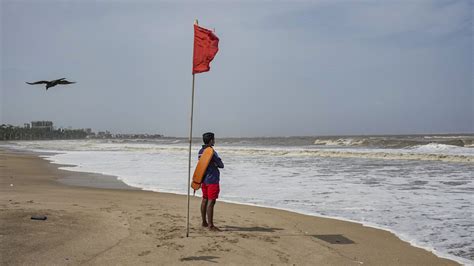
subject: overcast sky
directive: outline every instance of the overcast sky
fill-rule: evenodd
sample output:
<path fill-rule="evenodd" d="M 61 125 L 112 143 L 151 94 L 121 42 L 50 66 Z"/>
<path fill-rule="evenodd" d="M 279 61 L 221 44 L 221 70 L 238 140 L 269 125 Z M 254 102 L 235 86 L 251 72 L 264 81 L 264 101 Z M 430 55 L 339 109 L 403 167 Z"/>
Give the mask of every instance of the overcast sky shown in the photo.
<path fill-rule="evenodd" d="M 159 133 L 169 136 L 188 136 L 192 77 L 191 72 L 194 18 L 198 18 L 201 26 L 215 29 L 220 41 L 220 50 L 211 65 L 211 71 L 196 75 L 196 86 L 194 132 L 197 137 L 204 131 L 214 131 L 219 136 L 266 136 L 441 133 L 474 132 L 473 55 L 473 1 L 329 1 L 283 2 L 276 1 L 246 2 L 207 2 L 200 4 L 189 2 L 127 1 L 1 1 L 1 122 L 18 125 L 35 120 L 51 120 L 58 127 L 89 128 L 126 133 L 140 132 Z M 43 85 L 30 86 L 24 81 L 63 78 L 78 82 L 74 85 L 53 87 L 46 92 Z"/>

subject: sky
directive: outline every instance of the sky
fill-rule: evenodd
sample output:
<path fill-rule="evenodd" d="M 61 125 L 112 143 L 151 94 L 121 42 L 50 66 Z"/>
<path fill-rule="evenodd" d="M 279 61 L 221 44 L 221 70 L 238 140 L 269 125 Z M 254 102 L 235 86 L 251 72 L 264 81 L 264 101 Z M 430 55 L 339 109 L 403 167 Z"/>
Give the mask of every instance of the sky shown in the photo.
<path fill-rule="evenodd" d="M 474 133 L 473 42 L 473 1 L 450 1 L 236 1 L 114 1 L 110 0 L 58 1 L 1 0 L 1 66 L 0 115 L 1 123 L 17 125 L 36 120 L 50 120 L 58 127 L 89 128 L 117 133 L 154 133 L 169 136 L 185 136 L 189 134 L 192 76 L 193 21 L 197 18 L 201 26 L 213 29 L 220 39 L 219 51 L 211 65 L 211 71 L 196 75 L 193 135 L 198 136 L 207 131 L 213 131 L 218 136 L 234 137 L 452 133 Z M 25 81 L 50 80 L 64 77 L 77 84 L 54 87 L 45 92 L 44 85 L 27 85 Z"/>

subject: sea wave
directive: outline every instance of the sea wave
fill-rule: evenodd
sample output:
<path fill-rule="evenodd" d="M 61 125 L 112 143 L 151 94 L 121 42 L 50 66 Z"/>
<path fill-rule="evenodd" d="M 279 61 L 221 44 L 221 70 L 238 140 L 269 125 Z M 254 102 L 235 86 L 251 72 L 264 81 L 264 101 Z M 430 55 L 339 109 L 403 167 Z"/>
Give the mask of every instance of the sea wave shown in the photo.
<path fill-rule="evenodd" d="M 309 146 L 303 147 L 274 147 L 258 146 L 254 147 L 250 146 L 228 146 L 224 145 L 218 147 L 219 152 L 231 155 L 232 154 L 247 156 L 274 156 L 299 157 L 351 158 L 372 159 L 399 160 L 420 160 L 468 163 L 474 163 L 474 149 L 465 147 L 435 143 L 430 143 L 406 148 L 385 149 L 375 148 L 344 147 L 330 148 L 317 148 Z M 68 141 L 16 142 L 10 143 L 10 147 L 41 151 L 57 152 L 66 151 L 118 151 L 133 152 L 156 153 L 170 153 L 181 154 L 187 152 L 189 147 L 183 143 L 173 144 L 145 143 L 135 143 L 99 142 L 92 140 L 87 141 Z M 194 145 L 193 150 L 199 149 L 199 145 Z"/>
<path fill-rule="evenodd" d="M 341 138 L 337 139 L 317 139 L 314 141 L 314 145 L 318 145 L 335 146 L 359 146 L 363 145 L 368 142 L 367 141 L 366 139 L 360 139 L 344 138 Z"/>
<path fill-rule="evenodd" d="M 418 145 L 411 148 L 409 150 L 427 153 L 450 152 L 452 152 L 457 153 L 462 151 L 469 152 L 473 149 L 451 145 L 450 145 L 435 143 L 431 143 L 423 145 Z"/>
<path fill-rule="evenodd" d="M 305 149 L 283 149 L 279 150 L 275 149 L 231 149 L 221 148 L 222 151 L 230 154 L 249 155 L 258 155 L 298 157 L 307 156 L 312 156 L 330 158 L 352 158 L 375 159 L 400 160 L 419 160 L 440 161 L 466 163 L 474 163 L 474 151 L 468 151 L 466 152 L 449 150 L 452 153 L 443 153 L 438 151 L 434 151 L 429 148 L 421 147 L 417 149 L 366 149 Z"/>
<path fill-rule="evenodd" d="M 313 145 L 335 147 L 363 147 L 386 148 L 406 148 L 429 144 L 431 143 L 449 145 L 461 147 L 474 147 L 474 137 L 469 135 L 467 136 L 390 136 L 354 137 L 344 137 L 340 138 L 330 137 L 326 137 L 316 138 L 313 143 Z"/>

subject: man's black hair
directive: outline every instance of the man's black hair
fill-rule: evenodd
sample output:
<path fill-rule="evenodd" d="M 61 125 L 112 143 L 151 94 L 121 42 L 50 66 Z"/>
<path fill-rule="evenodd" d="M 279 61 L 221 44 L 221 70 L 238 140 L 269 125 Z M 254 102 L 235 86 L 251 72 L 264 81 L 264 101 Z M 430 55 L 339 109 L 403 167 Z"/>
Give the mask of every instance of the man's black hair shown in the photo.
<path fill-rule="evenodd" d="M 210 132 L 206 132 L 208 133 L 204 133 L 203 136 L 203 140 L 204 144 L 209 144 L 212 139 L 213 141 L 214 137 L 214 133 Z"/>

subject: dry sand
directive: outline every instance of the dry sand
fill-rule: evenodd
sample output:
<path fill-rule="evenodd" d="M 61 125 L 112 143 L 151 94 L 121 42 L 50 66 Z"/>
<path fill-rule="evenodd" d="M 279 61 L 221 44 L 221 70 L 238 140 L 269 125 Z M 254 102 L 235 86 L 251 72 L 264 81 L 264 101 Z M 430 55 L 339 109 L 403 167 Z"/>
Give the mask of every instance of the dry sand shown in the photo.
<path fill-rule="evenodd" d="M 113 177 L 64 171 L 33 154 L 0 150 L 0 239 L 0 265 L 36 264 L 45 265 L 61 264 L 126 265 L 149 264 L 206 264 L 287 265 L 456 265 L 453 261 L 439 258 L 427 251 L 410 245 L 389 232 L 333 219 L 320 218 L 279 210 L 218 202 L 216 206 L 216 223 L 224 232 L 211 232 L 200 226 L 199 198 L 191 198 L 191 224 L 190 237 L 185 238 L 186 212 L 186 197 L 172 194 L 141 191 L 128 187 Z M 29 219 L 34 214 L 47 215 L 47 221 L 38 221 Z M 76 185 L 87 185 L 96 187 L 81 187 Z"/>

